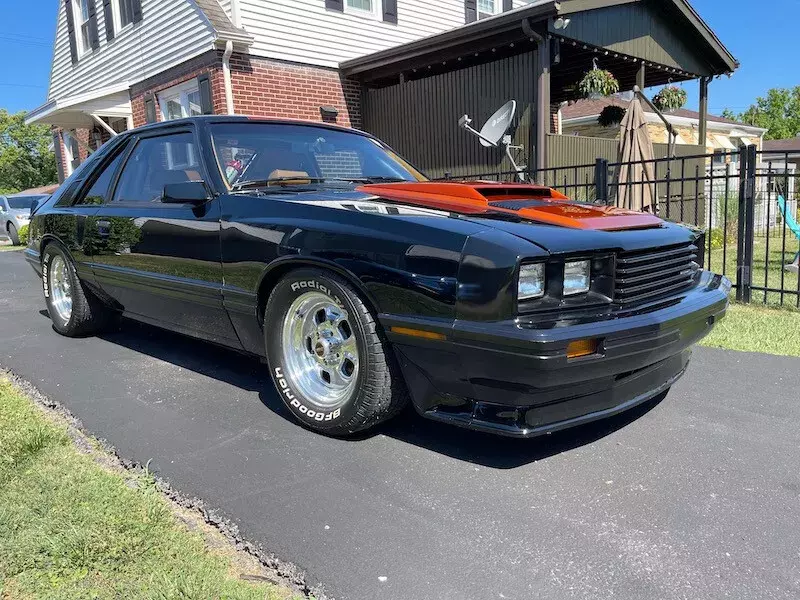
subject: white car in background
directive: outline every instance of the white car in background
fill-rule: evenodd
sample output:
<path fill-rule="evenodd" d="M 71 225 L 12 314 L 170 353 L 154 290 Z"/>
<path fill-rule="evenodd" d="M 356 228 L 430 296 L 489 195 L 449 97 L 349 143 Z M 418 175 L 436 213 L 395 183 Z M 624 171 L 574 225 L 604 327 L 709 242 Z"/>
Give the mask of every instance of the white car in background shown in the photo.
<path fill-rule="evenodd" d="M 0 224 L 2 224 L 2 229 L 0 235 L 4 234 L 9 237 L 13 245 L 20 245 L 19 230 L 30 222 L 30 215 L 33 209 L 41 202 L 49 196 L 45 195 L 10 195 L 8 196 L 0 196 Z"/>

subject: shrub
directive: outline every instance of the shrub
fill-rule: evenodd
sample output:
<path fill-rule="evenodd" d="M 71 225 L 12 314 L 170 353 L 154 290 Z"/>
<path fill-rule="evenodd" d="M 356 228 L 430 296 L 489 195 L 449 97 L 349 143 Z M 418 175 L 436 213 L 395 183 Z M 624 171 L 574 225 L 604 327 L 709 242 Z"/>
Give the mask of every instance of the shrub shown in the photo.
<path fill-rule="evenodd" d="M 604 107 L 598 118 L 598 124 L 604 127 L 608 127 L 620 124 L 626 113 L 626 109 L 615 105 Z"/>
<path fill-rule="evenodd" d="M 722 228 L 715 228 L 708 231 L 707 235 L 707 239 L 711 249 L 714 250 L 723 248 L 725 241 L 725 236 Z"/>
<path fill-rule="evenodd" d="M 21 227 L 18 232 L 18 236 L 20 241 L 20 245 L 26 246 L 28 243 L 29 229 L 29 225 L 26 224 Z"/>

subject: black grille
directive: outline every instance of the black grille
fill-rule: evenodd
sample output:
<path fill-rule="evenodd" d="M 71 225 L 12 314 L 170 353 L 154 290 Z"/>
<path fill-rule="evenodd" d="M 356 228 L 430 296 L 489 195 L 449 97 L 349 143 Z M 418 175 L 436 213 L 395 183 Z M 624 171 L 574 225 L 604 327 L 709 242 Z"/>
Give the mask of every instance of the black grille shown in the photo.
<path fill-rule="evenodd" d="M 678 293 L 691 286 L 695 275 L 700 267 L 697 262 L 698 248 L 693 243 L 684 245 L 650 249 L 641 251 L 622 253 L 617 256 L 615 276 L 615 302 L 625 306 L 657 299 Z"/>

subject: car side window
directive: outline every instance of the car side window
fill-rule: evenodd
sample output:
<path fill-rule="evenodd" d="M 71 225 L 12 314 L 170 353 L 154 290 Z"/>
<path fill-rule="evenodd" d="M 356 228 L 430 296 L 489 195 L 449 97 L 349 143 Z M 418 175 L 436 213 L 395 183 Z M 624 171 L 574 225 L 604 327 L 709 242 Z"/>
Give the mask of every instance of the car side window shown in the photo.
<path fill-rule="evenodd" d="M 201 180 L 198 149 L 191 133 L 186 132 L 141 139 L 131 153 L 124 167 L 114 194 L 113 202 L 160 202 L 166 184 Z"/>
<path fill-rule="evenodd" d="M 114 159 L 105 167 L 85 194 L 75 202 L 76 205 L 97 205 L 102 204 L 110 200 L 109 194 L 111 184 L 125 153 L 123 148 L 118 151 Z"/>

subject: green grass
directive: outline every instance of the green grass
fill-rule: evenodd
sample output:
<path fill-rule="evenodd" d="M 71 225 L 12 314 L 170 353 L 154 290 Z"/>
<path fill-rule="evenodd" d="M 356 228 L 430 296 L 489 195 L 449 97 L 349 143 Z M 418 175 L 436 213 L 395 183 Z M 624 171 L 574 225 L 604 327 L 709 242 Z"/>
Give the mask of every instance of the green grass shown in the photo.
<path fill-rule="evenodd" d="M 18 245 L 20 246 L 14 246 L 9 243 L 11 242 L 6 242 L 0 241 L 0 252 L 5 252 L 20 251 L 24 249 L 24 246 Z"/>
<path fill-rule="evenodd" d="M 776 228 L 769 236 L 761 235 L 754 236 L 752 282 L 753 286 L 798 291 L 798 275 L 784 271 L 783 266 L 791 261 L 800 247 L 800 243 L 790 231 L 786 231 L 785 248 L 782 228 Z M 735 235 L 728 237 L 726 248 L 714 248 L 711 252 L 710 270 L 725 275 L 735 283 L 736 279 L 737 247 Z M 782 300 L 779 292 L 766 292 L 766 304 L 774 306 L 781 305 L 797 306 L 797 294 L 784 294 Z M 752 302 L 764 303 L 765 292 L 753 290 Z"/>
<path fill-rule="evenodd" d="M 78 452 L 64 426 L 49 418 L 0 374 L 0 599 L 23 599 L 133 598 L 154 599 L 283 599 L 291 597 L 289 590 L 266 583 L 255 583 L 238 579 L 237 555 L 227 544 L 208 544 L 209 534 L 198 528 L 191 530 L 177 519 L 178 513 L 157 490 L 151 477 L 100 466 L 92 455 Z"/>
<path fill-rule="evenodd" d="M 702 341 L 700 345 L 737 350 L 800 357 L 800 312 L 760 306 L 732 304 L 726 317 L 716 324 L 710 335 Z"/>

